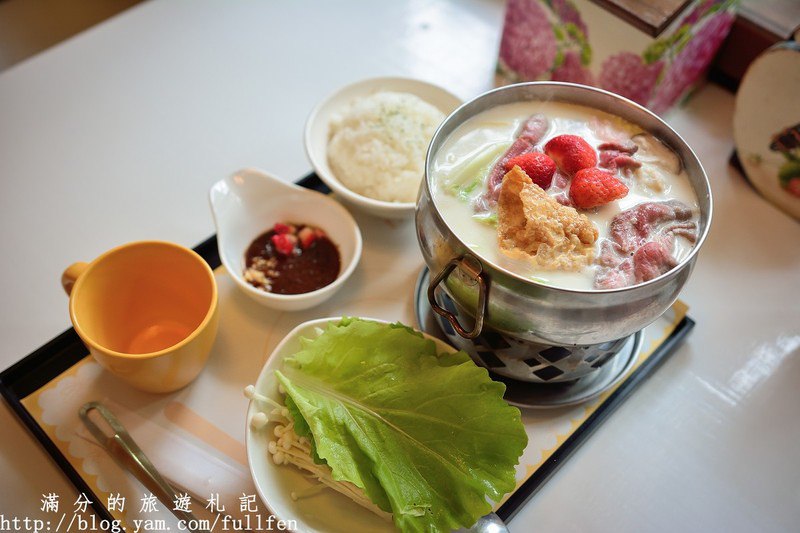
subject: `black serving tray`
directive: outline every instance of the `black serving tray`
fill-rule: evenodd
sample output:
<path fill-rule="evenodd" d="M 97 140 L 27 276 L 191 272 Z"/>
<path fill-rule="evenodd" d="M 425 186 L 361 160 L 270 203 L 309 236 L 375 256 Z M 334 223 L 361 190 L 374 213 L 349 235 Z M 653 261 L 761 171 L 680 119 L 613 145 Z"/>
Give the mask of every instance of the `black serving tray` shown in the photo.
<path fill-rule="evenodd" d="M 112 523 L 114 518 L 82 477 L 73 467 L 21 401 L 43 387 L 89 355 L 88 350 L 74 330 L 70 328 L 0 373 L 0 392 L 11 408 L 78 490 L 86 495 L 92 503 L 92 507 L 101 520 L 105 519 Z M 502 505 L 496 513 L 505 521 L 509 521 L 518 511 L 594 431 L 649 376 L 671 355 L 696 323 L 686 316 L 653 352 L 562 444 Z M 216 234 L 193 248 L 214 269 L 220 266 Z M 296 182 L 299 186 L 325 193 L 331 192 L 314 172 Z"/>

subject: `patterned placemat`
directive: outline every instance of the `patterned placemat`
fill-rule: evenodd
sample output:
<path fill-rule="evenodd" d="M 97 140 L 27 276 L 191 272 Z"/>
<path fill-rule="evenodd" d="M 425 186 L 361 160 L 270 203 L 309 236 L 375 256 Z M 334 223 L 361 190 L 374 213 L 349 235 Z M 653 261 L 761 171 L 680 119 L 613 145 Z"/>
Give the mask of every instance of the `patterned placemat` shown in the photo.
<path fill-rule="evenodd" d="M 417 254 L 399 253 L 417 245 L 413 225 L 360 221 L 366 245 L 362 262 L 346 288 L 321 307 L 306 312 L 284 313 L 263 309 L 242 294 L 220 266 L 214 237 L 195 248 L 216 270 L 220 299 L 220 330 L 207 368 L 190 387 L 169 395 L 152 395 L 135 391 L 100 368 L 91 358 L 73 330 L 69 330 L 1 374 L 0 390 L 12 408 L 89 502 L 101 521 L 118 519 L 130 525 L 135 520 L 162 520 L 176 530 L 176 519 L 159 504 L 146 513 L 143 502 L 148 492 L 87 437 L 78 418 L 78 407 L 88 400 L 110 402 L 127 415 L 122 420 L 158 468 L 171 472 L 178 468 L 202 470 L 208 462 L 227 474 L 225 488 L 209 484 L 209 495 L 195 495 L 193 511 L 203 511 L 208 498 L 218 491 L 243 500 L 254 496 L 243 443 L 247 402 L 240 392 L 248 384 L 254 382 L 269 352 L 295 325 L 315 317 L 351 315 L 414 323 L 414 281 L 423 264 Z M 593 401 L 577 406 L 546 411 L 523 411 L 523 419 L 530 441 L 517 467 L 517 489 L 496 506 L 499 516 L 508 521 L 514 514 L 620 403 L 667 358 L 695 323 L 686 316 L 687 306 L 678 300 L 661 318 L 645 329 L 642 350 L 625 379 Z M 324 186 L 312 175 L 299 183 L 320 190 Z M 181 454 L 195 456 L 194 464 L 181 465 Z M 128 502 L 123 509 L 111 503 L 121 496 Z M 58 523 L 61 532 L 68 524 Z M 72 501 L 61 504 L 71 509 Z"/>

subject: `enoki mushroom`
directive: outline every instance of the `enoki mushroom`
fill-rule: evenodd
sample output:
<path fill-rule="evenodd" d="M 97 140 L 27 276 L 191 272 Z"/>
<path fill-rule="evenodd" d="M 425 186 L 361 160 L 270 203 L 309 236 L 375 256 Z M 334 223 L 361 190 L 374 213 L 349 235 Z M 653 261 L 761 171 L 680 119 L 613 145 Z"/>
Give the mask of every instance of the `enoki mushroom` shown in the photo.
<path fill-rule="evenodd" d="M 318 483 L 300 491 L 292 491 L 291 498 L 296 500 L 316 495 L 326 487 L 331 488 L 388 521 L 392 521 L 392 514 L 384 511 L 368 499 L 360 488 L 350 482 L 333 480 L 330 466 L 323 464 L 317 464 L 312 460 L 310 443 L 307 438 L 298 436 L 294 430 L 294 423 L 287 408 L 272 399 L 258 393 L 251 384 L 245 390 L 245 396 L 273 408 L 268 412 L 256 412 L 249 422 L 253 428 L 267 430 L 267 424 L 274 423 L 272 434 L 275 439 L 268 442 L 268 452 L 276 465 L 286 465 L 291 464 L 308 473 L 310 478 Z M 283 389 L 279 386 L 279 391 L 283 394 Z"/>

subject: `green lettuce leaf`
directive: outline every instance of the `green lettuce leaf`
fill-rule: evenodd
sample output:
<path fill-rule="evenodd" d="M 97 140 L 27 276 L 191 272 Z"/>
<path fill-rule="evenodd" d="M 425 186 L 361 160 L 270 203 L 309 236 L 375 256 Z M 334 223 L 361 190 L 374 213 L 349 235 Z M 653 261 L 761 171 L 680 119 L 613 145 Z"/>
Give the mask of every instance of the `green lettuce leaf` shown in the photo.
<path fill-rule="evenodd" d="M 518 411 L 503 401 L 504 385 L 491 380 L 486 370 L 475 365 L 464 352 L 437 354 L 435 343 L 402 324 L 387 325 L 358 319 L 348 319 L 330 325 L 316 340 L 304 339 L 302 350 L 286 360 L 283 369 L 275 372 L 292 403 L 292 416 L 304 419 L 299 426 L 310 429 L 318 456 L 330 466 L 334 480 L 353 482 L 381 509 L 393 513 L 395 524 L 403 531 L 444 531 L 471 526 L 477 518 L 491 511 L 487 497 L 496 501 L 515 487 L 515 466 L 528 441 Z"/>
<path fill-rule="evenodd" d="M 310 442 L 312 460 L 317 464 L 325 464 L 325 461 L 318 456 L 314 440 L 310 428 L 294 402 L 290 396 L 286 396 L 284 403 L 288 410 L 291 418 L 294 422 L 294 431 L 298 436 L 307 438 Z"/>

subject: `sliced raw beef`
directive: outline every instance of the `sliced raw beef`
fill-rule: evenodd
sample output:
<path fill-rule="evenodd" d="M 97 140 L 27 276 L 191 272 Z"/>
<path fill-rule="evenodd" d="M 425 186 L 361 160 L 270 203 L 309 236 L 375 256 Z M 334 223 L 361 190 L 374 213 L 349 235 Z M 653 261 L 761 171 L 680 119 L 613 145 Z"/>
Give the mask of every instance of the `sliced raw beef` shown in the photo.
<path fill-rule="evenodd" d="M 543 137 L 546 133 L 549 127 L 549 120 L 542 114 L 534 114 L 524 123 L 517 138 L 509 148 L 498 160 L 490 172 L 487 182 L 487 188 L 488 204 L 493 205 L 498 198 L 503 177 L 506 173 L 505 167 L 505 163 L 514 157 L 533 151 L 536 145 Z"/>
<path fill-rule="evenodd" d="M 622 142 L 604 142 L 598 146 L 599 154 L 599 166 L 613 172 L 619 169 L 635 169 L 641 167 L 641 163 L 631 156 L 638 150 L 638 146 L 632 140 Z"/>
<path fill-rule="evenodd" d="M 672 200 L 664 202 L 649 202 L 641 204 L 620 213 L 613 218 L 609 230 L 609 239 L 603 240 L 597 262 L 598 266 L 595 279 L 595 287 L 601 289 L 622 288 L 653 279 L 677 266 L 678 262 L 673 253 L 675 237 L 683 237 L 693 243 L 697 240 L 697 223 L 692 220 L 694 211 L 680 201 Z"/>
<path fill-rule="evenodd" d="M 611 150 L 628 154 L 628 155 L 632 155 L 639 149 L 638 145 L 631 140 L 627 140 L 619 142 L 618 141 L 604 142 L 598 145 L 598 150 L 602 151 Z"/>

